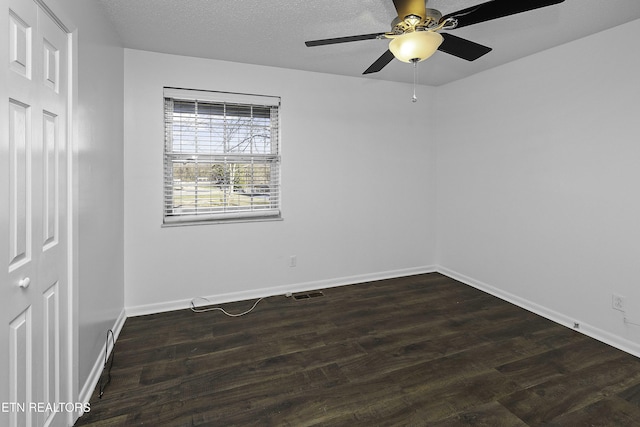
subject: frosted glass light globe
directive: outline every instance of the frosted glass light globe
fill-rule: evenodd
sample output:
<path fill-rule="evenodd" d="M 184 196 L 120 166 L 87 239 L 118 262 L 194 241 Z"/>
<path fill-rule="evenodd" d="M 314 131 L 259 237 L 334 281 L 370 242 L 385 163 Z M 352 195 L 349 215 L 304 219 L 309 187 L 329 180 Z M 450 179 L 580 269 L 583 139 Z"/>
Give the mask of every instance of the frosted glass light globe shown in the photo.
<path fill-rule="evenodd" d="M 433 31 L 415 31 L 406 33 L 393 38 L 389 44 L 389 49 L 398 60 L 409 63 L 410 62 L 422 61 L 430 57 L 436 51 L 443 41 L 442 35 Z"/>

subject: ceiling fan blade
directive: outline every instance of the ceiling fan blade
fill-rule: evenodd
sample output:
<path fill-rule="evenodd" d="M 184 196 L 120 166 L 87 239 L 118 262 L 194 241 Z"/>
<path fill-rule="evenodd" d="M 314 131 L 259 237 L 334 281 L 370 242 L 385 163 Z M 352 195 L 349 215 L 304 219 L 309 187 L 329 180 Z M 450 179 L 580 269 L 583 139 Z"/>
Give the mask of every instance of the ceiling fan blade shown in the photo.
<path fill-rule="evenodd" d="M 362 73 L 367 74 L 378 72 L 380 71 L 395 58 L 393 54 L 390 50 L 388 50 L 380 56 L 369 68 Z"/>
<path fill-rule="evenodd" d="M 494 0 L 471 7 L 443 16 L 440 23 L 449 18 L 455 18 L 458 22 L 456 28 L 462 27 L 507 16 L 561 3 L 565 0 Z"/>
<path fill-rule="evenodd" d="M 493 48 L 488 47 L 454 35 L 446 33 L 440 33 L 443 37 L 443 41 L 438 50 L 469 61 L 473 61 L 490 52 Z"/>
<path fill-rule="evenodd" d="M 416 15 L 422 18 L 426 18 L 426 2 L 423 0 L 393 0 L 394 5 L 398 14 L 399 19 L 403 21 L 405 17 L 409 15 Z"/>
<path fill-rule="evenodd" d="M 326 39 L 307 41 L 304 43 L 309 47 L 318 46 L 350 42 L 364 40 L 375 39 L 385 34 L 386 33 L 375 33 L 373 34 L 368 34 L 342 37 Z"/>

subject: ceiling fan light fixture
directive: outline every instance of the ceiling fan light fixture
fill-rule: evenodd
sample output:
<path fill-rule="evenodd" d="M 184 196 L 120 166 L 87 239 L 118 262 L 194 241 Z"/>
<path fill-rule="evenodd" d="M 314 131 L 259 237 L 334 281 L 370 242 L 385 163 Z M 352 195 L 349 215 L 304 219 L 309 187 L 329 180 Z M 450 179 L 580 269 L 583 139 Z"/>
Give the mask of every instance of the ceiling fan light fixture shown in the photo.
<path fill-rule="evenodd" d="M 439 33 L 428 30 L 426 31 L 413 31 L 394 37 L 389 44 L 389 49 L 398 60 L 409 63 L 422 61 L 430 57 L 436 51 L 443 41 L 443 37 Z"/>

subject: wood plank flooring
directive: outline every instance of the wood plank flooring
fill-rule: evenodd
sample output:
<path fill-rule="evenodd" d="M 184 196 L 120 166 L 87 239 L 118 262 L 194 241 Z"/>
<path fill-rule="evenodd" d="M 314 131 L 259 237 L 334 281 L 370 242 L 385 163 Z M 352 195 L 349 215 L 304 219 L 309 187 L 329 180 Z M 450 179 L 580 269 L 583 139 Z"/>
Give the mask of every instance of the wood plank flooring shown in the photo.
<path fill-rule="evenodd" d="M 630 355 L 439 274 L 433 273 L 322 290 L 325 296 L 298 300 L 277 295 L 263 300 L 251 314 L 233 319 L 219 312 L 196 313 L 184 310 L 127 319 L 115 348 L 111 380 L 101 400 L 95 392 L 91 400 L 91 411 L 78 419 L 77 426 L 356 426 L 455 426 L 464 425 L 487 426 L 640 426 L 640 359 Z M 230 312 L 241 312 L 251 307 L 253 300 L 223 305 Z"/>

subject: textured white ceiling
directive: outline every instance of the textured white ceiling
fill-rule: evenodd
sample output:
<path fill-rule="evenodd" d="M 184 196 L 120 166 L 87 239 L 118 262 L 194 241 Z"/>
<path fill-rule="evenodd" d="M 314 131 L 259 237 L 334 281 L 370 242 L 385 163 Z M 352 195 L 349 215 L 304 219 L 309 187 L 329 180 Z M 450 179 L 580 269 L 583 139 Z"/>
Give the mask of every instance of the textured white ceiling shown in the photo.
<path fill-rule="evenodd" d="M 274 0 L 91 0 L 100 3 L 119 34 L 125 47 L 167 53 L 352 76 L 358 76 L 387 49 L 388 41 L 372 40 L 309 48 L 303 42 L 309 40 L 388 31 L 396 15 L 392 0 L 362 0 L 358 1 L 322 0 L 310 1 Z M 455 30 L 453 34 L 493 48 L 491 52 L 473 63 L 439 52 L 419 65 L 420 84 L 441 85 L 555 46 L 640 18 L 640 0 L 566 0 L 564 3 Z M 395 60 L 380 72 L 362 77 L 411 83 L 413 77 L 412 66 Z M 446 14 L 481 3 L 487 0 L 429 0 L 427 6 Z"/>

